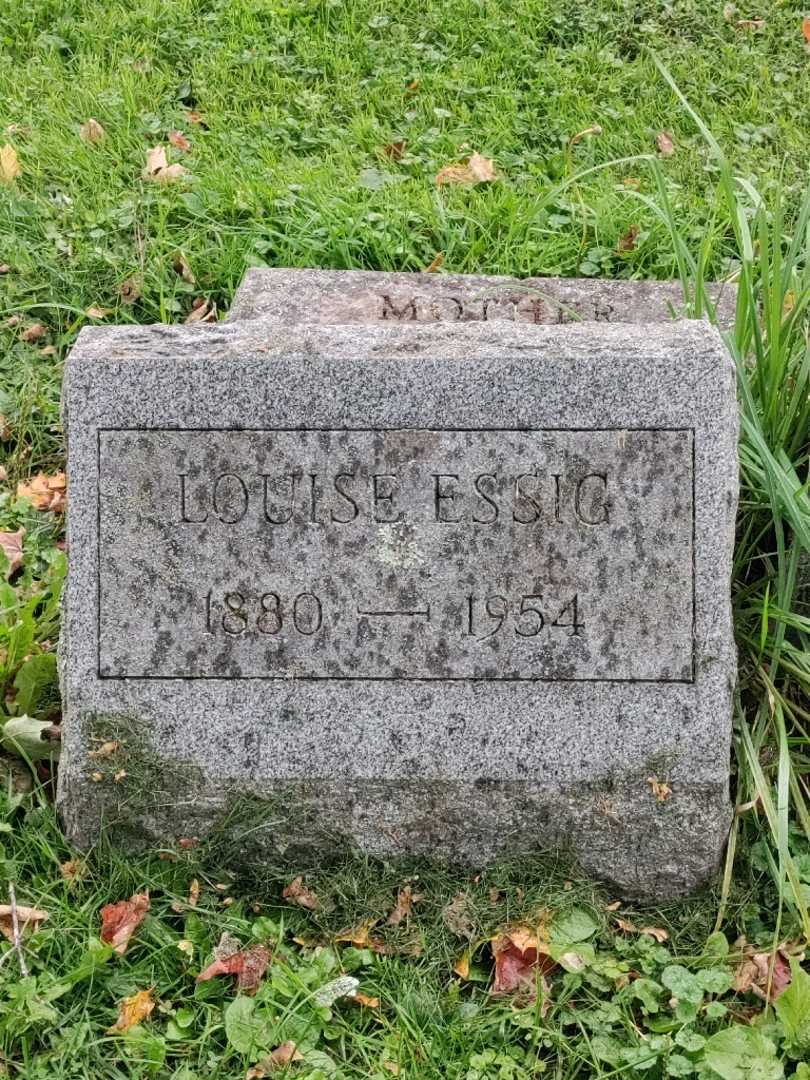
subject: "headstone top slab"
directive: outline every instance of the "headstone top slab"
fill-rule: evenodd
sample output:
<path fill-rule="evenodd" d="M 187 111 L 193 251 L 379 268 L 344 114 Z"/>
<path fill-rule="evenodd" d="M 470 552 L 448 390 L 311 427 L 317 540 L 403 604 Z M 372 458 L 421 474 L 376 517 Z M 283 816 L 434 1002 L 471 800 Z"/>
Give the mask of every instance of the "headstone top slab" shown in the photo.
<path fill-rule="evenodd" d="M 502 276 L 264 268 L 250 268 L 234 297 L 227 321 L 268 317 L 295 324 L 379 323 L 385 325 L 456 322 L 513 322 L 531 325 L 564 324 L 586 321 L 609 323 L 671 322 L 685 311 L 684 289 L 676 282 L 549 278 L 517 278 Z M 710 285 L 709 294 L 717 306 L 718 324 L 725 328 L 733 324 L 737 290 L 730 284 Z"/>
<path fill-rule="evenodd" d="M 252 843 L 300 865 L 342 840 L 375 855 L 430 855 L 473 862 L 570 843 L 586 870 L 610 880 L 625 895 L 668 896 L 698 886 L 716 869 L 730 816 L 728 769 L 735 662 L 729 592 L 737 488 L 735 375 L 718 332 L 704 323 L 526 325 L 518 321 L 295 326 L 254 317 L 217 326 L 84 329 L 66 364 L 64 414 L 68 441 L 70 566 L 61 657 L 66 720 L 59 804 L 70 838 L 82 847 L 94 843 L 103 824 L 120 843 L 166 845 L 233 825 L 246 798 L 251 816 L 228 840 L 234 858 L 249 859 Z M 101 770 L 91 751 L 110 737 L 121 743 L 120 758 Z M 661 802 L 652 779 L 672 790 Z"/>

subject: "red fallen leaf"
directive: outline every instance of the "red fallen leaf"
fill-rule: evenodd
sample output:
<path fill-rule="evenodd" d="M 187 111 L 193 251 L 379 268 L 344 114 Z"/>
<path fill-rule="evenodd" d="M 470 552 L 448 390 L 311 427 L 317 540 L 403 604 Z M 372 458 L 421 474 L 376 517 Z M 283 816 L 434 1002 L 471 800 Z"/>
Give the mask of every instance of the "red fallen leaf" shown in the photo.
<path fill-rule="evenodd" d="M 802 24 L 802 32 L 805 39 L 810 44 L 810 18 L 804 18 Z"/>
<path fill-rule="evenodd" d="M 191 150 L 191 143 L 180 131 L 174 130 L 168 134 L 168 141 L 176 148 L 184 152 Z"/>
<path fill-rule="evenodd" d="M 394 142 L 390 143 L 383 147 L 383 154 L 390 159 L 394 161 L 400 161 L 405 153 L 406 143 L 405 139 Z"/>
<path fill-rule="evenodd" d="M 555 962 L 543 952 L 536 934 L 528 928 L 519 926 L 506 931 L 492 940 L 491 947 L 495 961 L 495 971 L 491 993 L 495 995 L 509 993 L 520 990 L 529 990 L 533 995 L 538 972 L 541 977 L 556 966 Z"/>
<path fill-rule="evenodd" d="M 289 902 L 309 910 L 317 910 L 320 906 L 320 902 L 317 896 L 303 885 L 303 879 L 300 875 L 282 890 L 282 897 Z"/>
<path fill-rule="evenodd" d="M 36 322 L 21 332 L 21 340 L 27 343 L 33 343 L 37 341 L 47 333 L 47 328 L 42 322 Z"/>
<path fill-rule="evenodd" d="M 229 974 L 236 975 L 236 987 L 249 995 L 254 994 L 271 959 L 269 950 L 264 945 L 254 945 L 228 956 L 217 958 L 197 976 L 196 982 L 204 982 L 220 975 Z"/>
<path fill-rule="evenodd" d="M 115 952 L 120 955 L 124 954 L 135 931 L 142 922 L 150 908 L 149 892 L 133 895 L 129 900 L 107 905 L 101 909 L 102 928 L 101 939 L 104 943 L 112 945 Z"/>
<path fill-rule="evenodd" d="M 636 241 L 640 232 L 640 226 L 634 224 L 630 226 L 626 232 L 620 237 L 617 243 L 616 250 L 619 254 L 635 251 Z"/>
<path fill-rule="evenodd" d="M 734 982 L 734 989 L 738 992 L 750 991 L 763 1000 L 770 1002 L 777 998 L 787 989 L 791 981 L 791 972 L 788 956 L 779 948 L 773 960 L 773 970 L 771 975 L 772 954 L 767 952 L 751 953 L 745 956 L 735 971 Z"/>

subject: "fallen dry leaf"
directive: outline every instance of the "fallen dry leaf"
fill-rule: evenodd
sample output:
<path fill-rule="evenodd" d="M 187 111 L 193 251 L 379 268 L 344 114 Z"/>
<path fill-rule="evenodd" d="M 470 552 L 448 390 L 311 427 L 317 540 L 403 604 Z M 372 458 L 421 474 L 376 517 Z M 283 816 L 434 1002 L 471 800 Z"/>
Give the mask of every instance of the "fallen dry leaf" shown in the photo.
<path fill-rule="evenodd" d="M 7 470 L 4 466 L 0 465 L 0 482 L 5 482 L 8 478 Z"/>
<path fill-rule="evenodd" d="M 9 185 L 13 184 L 22 171 L 15 148 L 11 144 L 7 143 L 0 150 L 0 182 Z"/>
<path fill-rule="evenodd" d="M 675 146 L 673 138 L 670 133 L 661 130 L 656 137 L 656 144 L 659 154 L 663 157 L 671 157 L 675 152 Z"/>
<path fill-rule="evenodd" d="M 153 989 L 139 991 L 129 997 L 124 998 L 119 1005 L 119 1011 L 117 1019 L 114 1025 L 107 1029 L 106 1034 L 117 1034 L 122 1033 L 139 1024 L 151 1014 L 156 1004 L 153 995 Z"/>
<path fill-rule="evenodd" d="M 66 473 L 60 472 L 49 476 L 43 473 L 38 474 L 26 482 L 20 482 L 17 486 L 17 498 L 27 498 L 37 510 L 59 513 L 64 511 L 66 506 Z"/>
<path fill-rule="evenodd" d="M 38 354 L 43 357 L 52 357 L 57 355 L 57 350 L 53 345 L 48 345 L 41 349 L 40 349 Z"/>
<path fill-rule="evenodd" d="M 650 785 L 652 793 L 659 803 L 664 803 L 669 799 L 672 794 L 672 789 L 671 785 L 664 781 L 659 780 L 656 776 L 651 776 L 647 778 L 647 783 Z"/>
<path fill-rule="evenodd" d="M 35 322 L 20 333 L 21 340 L 27 343 L 34 343 L 44 336 L 47 332 L 47 328 L 42 322 Z"/>
<path fill-rule="evenodd" d="M 471 960 L 469 948 L 459 956 L 453 967 L 453 972 L 461 978 L 466 980 L 469 976 Z"/>
<path fill-rule="evenodd" d="M 552 969 L 557 965 L 543 951 L 537 934 L 527 926 L 516 926 L 505 931 L 490 941 L 495 964 L 494 978 L 490 993 L 496 995 L 514 992 L 520 990 L 534 994 L 538 973 L 542 981 L 545 972 Z"/>
<path fill-rule="evenodd" d="M 123 303 L 127 305 L 132 305 L 140 298 L 141 292 L 140 281 L 134 277 L 130 277 L 121 283 L 118 290 L 120 296 Z"/>
<path fill-rule="evenodd" d="M 744 19 L 737 22 L 737 29 L 744 30 L 760 30 L 765 24 L 765 19 Z"/>
<path fill-rule="evenodd" d="M 187 260 L 182 252 L 176 252 L 172 260 L 172 267 L 175 272 L 182 280 L 191 285 L 195 284 L 195 277 Z"/>
<path fill-rule="evenodd" d="M 810 45 L 810 18 L 804 18 L 802 24 L 802 32 L 805 39 Z"/>
<path fill-rule="evenodd" d="M 93 144 L 101 142 L 104 138 L 106 133 L 103 127 L 96 119 L 91 117 L 80 127 L 80 136 L 83 141 Z"/>
<path fill-rule="evenodd" d="M 785 991 L 791 982 L 791 971 L 788 957 L 779 947 L 775 955 L 767 952 L 755 952 L 749 946 L 735 972 L 733 988 L 738 993 L 750 991 L 764 1001 L 771 1002 Z M 773 969 L 771 974 L 772 960 Z"/>
<path fill-rule="evenodd" d="M 292 1040 L 288 1040 L 263 1058 L 247 1071 L 245 1080 L 262 1080 L 272 1073 L 288 1066 L 293 1062 L 303 1060 L 303 1056 L 298 1050 L 296 1045 Z"/>
<path fill-rule="evenodd" d="M 635 190 L 640 190 L 642 183 L 640 178 L 634 177 L 626 177 L 622 182 L 623 186 L 628 189 Z"/>
<path fill-rule="evenodd" d="M 391 160 L 396 161 L 400 161 L 404 155 L 407 144 L 405 140 L 402 140 L 390 143 L 383 147 L 383 154 Z"/>
<path fill-rule="evenodd" d="M 434 258 L 424 271 L 426 273 L 433 273 L 438 271 L 444 263 L 444 252 L 438 252 Z"/>
<path fill-rule="evenodd" d="M 190 908 L 195 908 L 198 904 L 200 893 L 200 885 L 198 879 L 193 879 L 190 885 L 188 899 L 187 903 Z"/>
<path fill-rule="evenodd" d="M 186 114 L 188 119 L 190 123 L 194 123 L 204 125 L 204 119 L 201 113 L 195 110 L 189 110 Z"/>
<path fill-rule="evenodd" d="M 92 318 L 98 319 L 102 319 L 113 313 L 112 309 L 108 309 L 97 305 L 92 305 L 85 310 L 85 315 Z"/>
<path fill-rule="evenodd" d="M 0 547 L 9 562 L 6 572 L 7 579 L 23 565 L 23 540 L 25 533 L 25 529 L 21 528 L 15 532 L 0 531 Z"/>
<path fill-rule="evenodd" d="M 437 186 L 456 184 L 471 186 L 484 182 L 489 182 L 497 179 L 493 161 L 484 157 L 476 152 L 472 154 L 466 163 L 459 163 L 447 165 L 440 169 L 435 178 Z"/>
<path fill-rule="evenodd" d="M 184 321 L 186 324 L 203 323 L 212 323 L 217 321 L 217 310 L 216 303 L 212 300 L 206 300 L 203 298 L 199 297 L 194 300 L 191 311 Z"/>
<path fill-rule="evenodd" d="M 380 1002 L 379 997 L 374 996 L 370 996 L 358 991 L 358 992 L 348 996 L 347 1000 L 353 1003 L 366 1007 L 374 1009 L 379 1008 Z"/>
<path fill-rule="evenodd" d="M 400 1072 L 400 1066 L 396 1062 L 389 1060 L 383 1060 L 381 1063 L 382 1068 L 389 1072 L 394 1076 L 398 1076 Z"/>
<path fill-rule="evenodd" d="M 169 142 L 177 149 L 183 152 L 188 152 L 191 148 L 191 143 L 179 130 L 174 130 L 169 133 L 168 138 Z"/>
<path fill-rule="evenodd" d="M 639 929 L 639 934 L 653 937 L 658 943 L 662 943 L 668 940 L 669 936 L 667 931 L 663 928 L 648 926 L 646 926 Z"/>
<path fill-rule="evenodd" d="M 92 772 L 90 777 L 92 781 L 97 783 L 103 781 L 105 777 L 103 772 L 97 770 Z"/>
<path fill-rule="evenodd" d="M 37 930 L 42 922 L 47 921 L 50 917 L 48 912 L 37 908 L 17 904 L 16 908 L 18 924 L 21 933 L 28 929 Z M 0 931 L 8 940 L 13 941 L 13 933 L 12 910 L 11 905 L 0 905 Z"/>
<path fill-rule="evenodd" d="M 132 936 L 143 921 L 150 908 L 149 892 L 139 894 L 135 894 L 128 900 L 106 905 L 101 910 L 102 927 L 100 936 L 104 943 L 112 945 L 114 951 L 119 955 L 124 955 Z"/>
<path fill-rule="evenodd" d="M 0 413 L 0 441 L 6 442 L 10 440 L 13 434 L 11 426 L 6 416 Z"/>
<path fill-rule="evenodd" d="M 369 943 L 370 939 L 370 932 L 379 920 L 372 918 L 356 927 L 343 931 L 334 938 L 336 943 L 348 943 L 360 948 L 366 947 Z"/>
<path fill-rule="evenodd" d="M 413 905 L 422 899 L 421 894 L 413 894 L 412 885 L 408 884 L 398 891 L 396 905 L 389 916 L 387 922 L 388 925 L 394 926 L 409 918 L 412 913 Z"/>
<path fill-rule="evenodd" d="M 631 252 L 635 250 L 637 238 L 640 232 L 640 227 L 634 224 L 630 226 L 626 232 L 619 238 L 615 251 L 619 254 Z"/>
<path fill-rule="evenodd" d="M 103 759 L 111 756 L 121 749 L 121 745 L 120 741 L 114 740 L 104 742 L 98 749 L 89 751 L 87 757 L 93 759 Z"/>
<path fill-rule="evenodd" d="M 60 865 L 60 870 L 63 880 L 69 884 L 72 884 L 80 881 L 86 876 L 87 870 L 87 865 L 82 859 L 73 859 L 65 862 Z"/>
<path fill-rule="evenodd" d="M 463 892 L 456 895 L 443 909 L 442 916 L 444 924 L 452 933 L 470 940 L 475 936 L 475 923 L 472 915 L 469 897 Z"/>
<path fill-rule="evenodd" d="M 11 272 L 11 266 L 3 262 L 0 266 L 0 275 L 5 275 Z"/>
<path fill-rule="evenodd" d="M 318 910 L 321 906 L 318 898 L 313 891 L 307 889 L 303 884 L 303 879 L 300 875 L 282 890 L 282 897 L 290 903 L 309 910 Z"/>
<path fill-rule="evenodd" d="M 182 179 L 189 171 L 183 166 L 176 163 L 169 166 L 165 149 L 161 144 L 150 150 L 147 154 L 146 163 L 142 173 L 142 178 L 148 181 L 162 183 L 170 183 Z"/>
<path fill-rule="evenodd" d="M 178 840 L 178 847 L 182 850 L 190 850 L 196 848 L 199 844 L 199 838 L 195 836 L 190 837 L 180 837 Z"/>
<path fill-rule="evenodd" d="M 264 945 L 252 945 L 246 949 L 221 957 L 216 957 L 214 961 L 197 976 L 196 982 L 203 982 L 224 974 L 235 975 L 237 988 L 248 995 L 255 994 L 264 973 L 271 959 L 269 950 Z"/>

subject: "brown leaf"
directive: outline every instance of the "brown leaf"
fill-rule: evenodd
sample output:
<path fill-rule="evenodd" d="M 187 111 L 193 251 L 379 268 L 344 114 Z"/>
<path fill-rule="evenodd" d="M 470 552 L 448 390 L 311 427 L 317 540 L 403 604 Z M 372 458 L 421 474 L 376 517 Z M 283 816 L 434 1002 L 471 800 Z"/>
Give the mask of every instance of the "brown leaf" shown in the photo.
<path fill-rule="evenodd" d="M 38 930 L 41 923 L 49 919 L 49 912 L 32 907 L 17 904 L 16 908 L 18 924 L 21 933 L 28 929 Z M 2 904 L 0 908 L 0 931 L 8 940 L 13 941 L 13 930 L 12 909 L 10 905 Z"/>
<path fill-rule="evenodd" d="M 457 163 L 444 166 L 436 175 L 435 181 L 438 186 L 453 184 L 472 186 L 479 183 L 493 181 L 497 179 L 493 161 L 484 157 L 476 152 L 472 154 L 466 163 Z"/>
<path fill-rule="evenodd" d="M 528 927 L 518 926 L 509 929 L 491 940 L 491 947 L 495 962 L 495 970 L 491 993 L 495 995 L 514 992 L 520 990 L 534 992 L 537 974 L 541 975 L 555 967 L 555 963 L 544 952 L 536 933 Z"/>
<path fill-rule="evenodd" d="M 6 442 L 10 440 L 13 434 L 11 426 L 6 416 L 0 413 L 0 441 Z"/>
<path fill-rule="evenodd" d="M 343 931 L 334 938 L 336 943 L 348 943 L 360 948 L 368 946 L 370 941 L 370 932 L 376 924 L 377 919 L 372 918 L 367 921 L 354 928 Z"/>
<path fill-rule="evenodd" d="M 271 1073 L 287 1067 L 293 1062 L 303 1060 L 303 1056 L 298 1050 L 295 1043 L 289 1040 L 279 1046 L 268 1055 L 263 1058 L 247 1071 L 245 1080 L 262 1080 Z"/>
<path fill-rule="evenodd" d="M 307 889 L 303 884 L 303 879 L 300 875 L 282 890 L 282 897 L 290 903 L 309 910 L 318 910 L 321 906 L 318 898 L 312 891 Z"/>
<path fill-rule="evenodd" d="M 104 759 L 110 757 L 116 753 L 121 749 L 121 742 L 116 740 L 105 741 L 98 749 L 89 751 L 87 756 L 91 759 Z"/>
<path fill-rule="evenodd" d="M 148 893 L 135 894 L 128 900 L 106 905 L 101 910 L 102 927 L 100 936 L 104 943 L 112 945 L 114 951 L 119 955 L 124 955 L 133 935 L 144 919 L 150 908 L 150 901 Z"/>
<path fill-rule="evenodd" d="M 788 955 L 778 948 L 775 955 L 767 952 L 754 952 L 750 949 L 746 950 L 743 959 L 735 970 L 733 989 L 739 993 L 750 991 L 763 1000 L 771 1002 L 785 991 L 791 982 L 791 973 Z"/>
<path fill-rule="evenodd" d="M 204 125 L 204 119 L 201 113 L 195 110 L 189 110 L 186 114 L 189 122 Z"/>
<path fill-rule="evenodd" d="M 60 866 L 60 870 L 63 880 L 70 885 L 79 882 L 86 876 L 87 870 L 87 865 L 82 859 L 75 859 L 64 862 Z"/>
<path fill-rule="evenodd" d="M 187 903 L 190 908 L 195 908 L 198 904 L 200 893 L 200 885 L 198 879 L 193 879 L 190 885 Z"/>
<path fill-rule="evenodd" d="M 675 146 L 673 138 L 671 134 L 662 130 L 656 137 L 656 143 L 659 154 L 663 157 L 671 157 L 675 152 Z"/>
<path fill-rule="evenodd" d="M 188 262 L 183 253 L 178 251 L 173 257 L 172 262 L 172 267 L 175 272 L 182 280 L 191 285 L 195 284 L 195 277 Z"/>
<path fill-rule="evenodd" d="M 374 1009 L 379 1008 L 380 1002 L 379 997 L 374 996 L 370 996 L 358 991 L 354 994 L 347 997 L 348 1001 L 362 1006 Z"/>
<path fill-rule="evenodd" d="M 85 310 L 85 315 L 91 318 L 98 319 L 102 319 L 113 313 L 112 309 L 108 309 L 97 305 L 92 305 Z"/>
<path fill-rule="evenodd" d="M 42 322 L 35 322 L 20 333 L 21 340 L 27 343 L 34 343 L 44 336 L 47 332 L 47 328 Z"/>
<path fill-rule="evenodd" d="M 413 905 L 423 899 L 421 895 L 412 893 L 412 885 L 408 884 L 398 891 L 397 902 L 388 919 L 387 924 L 392 926 L 397 925 L 409 917 L 412 913 Z"/>
<path fill-rule="evenodd" d="M 148 151 L 145 165 L 142 173 L 143 179 L 153 179 L 158 172 L 168 167 L 168 162 L 165 149 L 162 145 L 157 145 Z"/>
<path fill-rule="evenodd" d="M 197 976 L 196 982 L 203 982 L 224 974 L 236 975 L 236 984 L 238 989 L 249 995 L 254 994 L 271 959 L 269 951 L 264 945 L 253 945 L 245 949 L 223 957 L 218 957 Z"/>
<path fill-rule="evenodd" d="M 400 1072 L 400 1067 L 398 1063 L 386 1059 L 381 1062 L 381 1066 L 393 1075 L 398 1076 Z"/>
<path fill-rule="evenodd" d="M 810 44 L 810 18 L 804 18 L 802 24 L 802 32 L 804 37 L 806 41 Z"/>
<path fill-rule="evenodd" d="M 0 465 L 0 482 L 4 482 L 8 479 L 8 475 L 5 466 Z"/>
<path fill-rule="evenodd" d="M 15 148 L 11 144 L 7 143 L 0 150 L 0 182 L 7 185 L 12 185 L 22 171 Z"/>
<path fill-rule="evenodd" d="M 440 269 L 444 262 L 445 257 L 444 252 L 438 252 L 434 258 L 424 271 L 426 273 L 432 273 L 436 272 Z"/>
<path fill-rule="evenodd" d="M 391 160 L 396 161 L 400 161 L 404 155 L 407 144 L 405 140 L 402 140 L 390 143 L 383 147 L 383 154 Z"/>
<path fill-rule="evenodd" d="M 130 277 L 121 283 L 118 290 L 121 297 L 122 302 L 127 305 L 131 305 L 137 302 L 141 295 L 140 281 L 134 277 Z"/>
<path fill-rule="evenodd" d="M 10 563 L 5 572 L 7 578 L 16 572 L 23 564 L 23 538 L 25 534 L 25 529 L 21 528 L 15 532 L 0 531 L 0 547 Z"/>
<path fill-rule="evenodd" d="M 115 1024 L 107 1030 L 106 1034 L 114 1034 L 123 1033 L 140 1023 L 151 1014 L 156 1004 L 153 995 L 153 989 L 137 991 L 134 995 L 123 999 L 119 1006 L 119 1012 Z"/>
<path fill-rule="evenodd" d="M 744 19 L 737 22 L 737 29 L 744 30 L 760 30 L 765 24 L 765 19 Z"/>
<path fill-rule="evenodd" d="M 161 183 L 171 183 L 183 178 L 189 172 L 185 167 L 177 163 L 169 165 L 167 160 L 165 148 L 159 144 L 148 152 L 145 166 L 141 174 L 144 180 Z"/>
<path fill-rule="evenodd" d="M 193 302 L 191 311 L 184 321 L 186 324 L 203 323 L 212 323 L 217 321 L 217 311 L 216 304 L 213 300 L 209 300 L 199 297 Z"/>
<path fill-rule="evenodd" d="M 665 781 L 660 780 L 655 776 L 651 776 L 647 778 L 647 783 L 650 785 L 652 793 L 658 802 L 663 804 L 669 799 L 672 794 L 672 788 L 670 784 Z"/>
<path fill-rule="evenodd" d="M 667 931 L 665 929 L 651 926 L 641 927 L 638 932 L 643 935 L 646 935 L 654 938 L 658 943 L 662 943 L 668 940 L 669 936 Z"/>
<path fill-rule="evenodd" d="M 177 149 L 183 152 L 188 152 L 191 148 L 191 143 L 179 130 L 174 130 L 169 133 L 168 138 L 169 142 Z"/>
<path fill-rule="evenodd" d="M 634 177 L 627 177 L 623 179 L 622 183 L 625 188 L 637 191 L 641 189 L 642 183 L 640 178 Z"/>
<path fill-rule="evenodd" d="M 91 117 L 80 127 L 80 136 L 83 141 L 93 144 L 101 142 L 104 138 L 106 133 L 103 127 L 96 119 Z"/>
<path fill-rule="evenodd" d="M 65 511 L 66 501 L 66 478 L 65 473 L 61 472 L 49 476 L 43 473 L 38 474 L 26 482 L 19 482 L 17 488 L 17 498 L 27 498 L 37 510 L 59 513 Z"/>
<path fill-rule="evenodd" d="M 458 936 L 472 940 L 475 934 L 475 924 L 471 911 L 469 898 L 466 893 L 458 893 L 443 909 L 442 916 L 444 924 L 450 931 Z"/>
<path fill-rule="evenodd" d="M 630 226 L 626 232 L 620 237 L 617 243 L 616 250 L 618 254 L 627 253 L 635 250 L 637 238 L 640 232 L 640 227 L 634 224 Z"/>
<path fill-rule="evenodd" d="M 43 357 L 53 357 L 57 355 L 57 350 L 54 346 L 49 345 L 39 350 L 38 354 Z"/>

